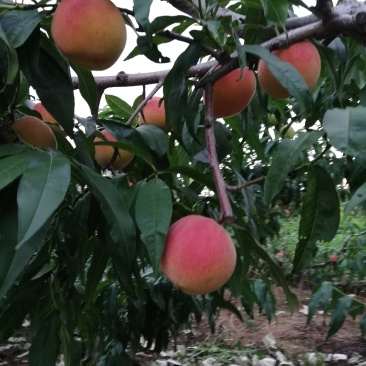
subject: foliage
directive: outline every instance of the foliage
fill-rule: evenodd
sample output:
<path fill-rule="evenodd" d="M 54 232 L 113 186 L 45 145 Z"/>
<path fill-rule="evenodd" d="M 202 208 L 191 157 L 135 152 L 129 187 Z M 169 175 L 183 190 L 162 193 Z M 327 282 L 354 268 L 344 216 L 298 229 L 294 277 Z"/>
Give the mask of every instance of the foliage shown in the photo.
<path fill-rule="evenodd" d="M 272 255 L 269 243 L 280 231 L 280 217 L 287 209 L 301 213 L 295 250 L 291 252 L 291 274 L 310 270 L 315 258 L 321 256 L 320 244 L 335 239 L 341 218 L 340 201 L 349 200 L 345 215 L 365 203 L 366 162 L 365 113 L 365 49 L 357 34 L 339 35 L 330 38 L 321 32 L 312 40 L 320 52 L 322 63 L 321 78 L 311 94 L 302 77 L 293 67 L 278 60 L 267 50 L 295 42 L 292 29 L 276 38 L 274 33 L 286 28 L 297 1 L 206 1 L 198 6 L 192 1 L 187 1 L 195 13 L 174 17 L 164 16 L 148 21 L 150 1 L 134 0 L 134 11 L 124 15 L 138 33 L 137 46 L 127 58 L 141 54 L 156 62 L 167 62 L 158 47 L 162 42 L 186 41 L 190 44 L 177 58 L 172 69 L 151 79 L 142 73 L 138 83 L 163 85 L 165 107 L 171 130 L 167 133 L 154 126 L 137 126 L 138 105 L 146 96 L 137 96 L 132 107 L 118 97 L 106 95 L 107 106 L 99 111 L 98 98 L 107 86 L 90 72 L 70 63 L 58 50 L 50 36 L 50 25 L 56 4 L 41 0 L 29 5 L 0 0 L 0 231 L 0 341 L 6 340 L 28 317 L 31 323 L 29 365 L 54 365 L 61 352 L 67 365 L 110 365 L 129 362 L 125 349 L 138 350 L 142 336 L 157 351 L 163 349 L 183 325 L 206 314 L 212 328 L 219 308 L 227 308 L 241 316 L 225 295 L 225 289 L 238 298 L 251 316 L 256 305 L 271 319 L 275 312 L 275 299 L 271 291 L 271 282 L 281 283 L 293 310 L 297 300 L 289 288 L 283 269 Z M 211 294 L 192 297 L 179 292 L 160 272 L 159 265 L 169 227 L 178 219 L 189 214 L 209 216 L 223 223 L 235 241 L 238 259 L 234 273 L 227 285 Z M 210 86 L 218 77 L 234 68 L 248 66 L 255 70 L 261 57 L 293 96 L 285 100 L 270 99 L 259 87 L 249 106 L 240 114 L 211 123 Z M 9 144 L 6 137 L 15 119 L 21 115 L 36 114 L 30 107 L 33 90 L 69 136 L 56 132 L 59 149 L 39 149 L 19 141 Z M 333 309 L 329 337 L 338 331 L 346 314 L 361 315 L 365 308 L 326 283 L 314 292 L 312 310 L 321 303 L 328 307 L 331 296 Z M 104 170 L 95 163 L 94 154 L 98 144 L 131 151 L 136 156 L 124 171 Z M 348 253 L 336 267 L 345 266 L 352 275 L 365 275 L 364 255 L 356 256 L 365 241 L 352 240 Z M 79 88 L 93 115 L 74 118 L 74 88 Z M 117 142 L 93 142 L 102 127 L 117 138 Z M 280 130 L 284 125 L 297 126 L 297 138 L 281 139 Z M 205 62 L 208 56 L 217 57 L 223 66 L 213 72 L 216 63 Z M 120 75 L 112 78 L 115 86 L 129 85 Z M 274 126 L 268 125 L 268 116 L 274 114 L 278 123 Z M 229 10 L 240 17 L 221 16 L 223 10 Z M 364 314 L 360 329 L 366 333 L 366 318 Z M 188 41 L 180 36 L 187 29 L 189 33 Z M 71 77 L 70 67 L 78 76 L 77 81 Z M 312 8 L 312 12 L 322 15 L 320 9 Z M 315 36 L 304 31 L 303 38 Z"/>

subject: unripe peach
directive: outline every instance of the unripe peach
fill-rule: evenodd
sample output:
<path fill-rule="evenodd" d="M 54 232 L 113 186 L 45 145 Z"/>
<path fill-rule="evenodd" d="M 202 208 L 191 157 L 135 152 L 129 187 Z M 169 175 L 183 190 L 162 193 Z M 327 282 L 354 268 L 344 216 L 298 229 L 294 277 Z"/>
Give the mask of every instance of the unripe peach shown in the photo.
<path fill-rule="evenodd" d="M 154 125 L 162 129 L 165 129 L 166 119 L 164 101 L 161 102 L 160 107 L 159 105 L 161 97 L 155 96 L 150 99 L 142 109 L 142 111 L 139 115 L 138 121 L 140 125 L 145 124 L 149 124 Z"/>
<path fill-rule="evenodd" d="M 102 145 L 95 145 L 95 159 L 101 168 L 105 168 L 111 160 L 114 155 L 115 150 L 112 146 Z M 134 158 L 134 154 L 128 151 L 122 149 L 118 149 L 118 153 L 115 159 L 112 164 L 113 168 L 117 170 L 121 170 L 125 168 L 132 160 Z M 106 130 L 100 131 L 104 136 L 106 140 L 114 142 L 118 140 Z M 99 137 L 95 137 L 94 142 L 106 141 Z"/>
<path fill-rule="evenodd" d="M 292 126 L 289 127 L 285 125 L 280 128 L 280 133 L 281 137 L 288 139 L 292 139 L 295 136 L 296 132 Z M 286 132 L 284 134 L 284 132 L 286 128 Z"/>
<path fill-rule="evenodd" d="M 310 91 L 312 90 L 318 81 L 321 69 L 321 61 L 319 53 L 316 47 L 308 41 L 303 41 L 294 44 L 287 48 L 284 48 L 271 52 L 281 60 L 290 64 L 297 70 L 304 79 Z M 280 99 L 284 99 L 290 96 L 289 92 L 285 89 L 270 71 L 263 60 L 260 60 L 258 66 L 258 80 L 262 88 L 266 93 L 274 98 Z"/>
<path fill-rule="evenodd" d="M 62 0 L 58 6 L 53 16 L 51 30 L 52 36 L 57 46 L 60 50 L 69 60 L 86 69 L 93 70 L 103 70 L 108 68 L 114 64 L 121 54 L 125 46 L 126 40 L 126 28 L 124 19 L 118 8 L 109 0 Z"/>
<path fill-rule="evenodd" d="M 242 72 L 242 77 L 240 80 L 240 68 L 236 69 L 227 74 L 215 82 L 213 89 L 213 115 L 217 118 L 233 116 L 246 108 L 254 95 L 256 88 L 256 81 L 254 72 L 247 67 L 245 67 Z"/>
<path fill-rule="evenodd" d="M 160 265 L 162 271 L 175 286 L 186 294 L 195 295 L 203 294 L 213 292 L 226 283 L 232 274 L 236 264 L 236 251 L 232 239 L 226 230 L 213 219 L 197 215 L 189 215 L 178 220 L 169 229 L 163 254 Z"/>
<path fill-rule="evenodd" d="M 18 137 L 26 143 L 41 148 L 57 148 L 57 142 L 54 134 L 49 126 L 44 122 L 37 117 L 29 116 L 23 116 L 14 122 L 11 127 Z"/>

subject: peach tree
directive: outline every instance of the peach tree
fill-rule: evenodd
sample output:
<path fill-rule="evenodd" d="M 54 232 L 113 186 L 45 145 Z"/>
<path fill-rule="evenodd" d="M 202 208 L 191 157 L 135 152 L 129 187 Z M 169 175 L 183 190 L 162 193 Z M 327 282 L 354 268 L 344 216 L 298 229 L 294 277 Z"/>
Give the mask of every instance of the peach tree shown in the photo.
<path fill-rule="evenodd" d="M 115 1 L 126 24 L 137 33 L 136 48 L 117 62 L 141 55 L 159 64 L 170 61 L 160 50 L 162 43 L 184 42 L 186 46 L 170 70 L 135 74 L 120 73 L 106 77 L 94 76 L 89 63 L 78 64 L 79 59 L 92 49 L 98 32 L 114 25 L 102 19 L 100 23 L 87 20 L 81 29 L 98 30 L 90 38 L 71 51 L 55 43 L 52 21 L 60 1 L 35 0 L 28 2 L 0 0 L 0 112 L 0 341 L 6 341 L 28 318 L 30 342 L 29 365 L 55 365 L 61 353 L 66 365 L 110 365 L 130 362 L 128 355 L 139 349 L 142 340 L 157 351 L 162 350 L 184 325 L 206 314 L 212 328 L 219 308 L 226 308 L 243 317 L 227 296 L 240 299 L 250 317 L 264 311 L 270 321 L 277 305 L 270 286 L 275 283 L 282 285 L 292 310 L 296 307 L 296 297 L 291 291 L 270 243 L 278 233 L 283 207 L 297 207 L 301 212 L 297 246 L 292 265 L 292 274 L 301 273 L 311 265 L 322 242 L 333 240 L 340 221 L 340 191 L 347 196 L 346 216 L 354 207 L 363 205 L 366 199 L 365 68 L 366 7 L 362 1 L 346 0 L 335 6 L 328 0 L 318 0 L 313 8 L 299 0 L 167 0 L 182 15 L 148 18 L 152 0 L 134 0 L 132 9 L 125 8 L 122 1 Z M 169 228 L 174 222 L 189 215 L 202 215 L 215 220 L 228 231 L 236 247 L 236 267 L 225 285 L 208 294 L 190 296 L 177 289 L 161 272 L 160 264 Z M 365 305 L 349 297 L 327 282 L 315 289 L 310 305 L 309 322 L 318 304 L 332 311 L 328 337 L 339 331 L 346 316 L 359 317 L 362 335 L 366 333 Z M 23 116 L 42 117 L 42 112 L 33 110 L 35 96 L 61 127 L 51 126 L 57 139 L 57 148 L 42 148 L 13 131 L 14 122 Z M 319 53 L 319 71 L 314 86 L 307 83 L 308 66 L 304 49 L 297 53 L 304 73 L 289 59 L 281 60 L 276 51 L 305 41 Z M 159 89 L 163 90 L 166 125 L 164 130 L 148 123 L 138 124 L 143 108 Z M 269 96 L 258 82 L 260 60 L 289 95 L 284 98 Z M 220 94 L 225 106 L 241 102 L 241 92 L 247 103 L 232 115 L 215 118 L 215 96 Z M 141 93 L 132 105 L 108 92 L 108 88 L 124 88 L 141 85 Z M 257 87 L 251 91 L 232 90 L 228 81 L 215 91 L 215 87 L 236 69 L 243 70 L 233 81 Z M 80 116 L 74 113 L 76 88 L 90 107 L 90 115 Z M 115 164 L 122 151 L 129 153 L 130 161 L 122 166 Z M 295 7 L 307 8 L 311 15 L 299 17 L 295 15 Z M 105 164 L 96 158 L 101 148 L 109 154 Z M 64 27 L 73 27 L 72 10 Z M 146 96 L 145 85 L 155 85 L 153 91 Z M 99 6 L 97 0 L 77 1 L 84 6 L 89 2 Z M 107 105 L 99 105 L 104 93 Z"/>

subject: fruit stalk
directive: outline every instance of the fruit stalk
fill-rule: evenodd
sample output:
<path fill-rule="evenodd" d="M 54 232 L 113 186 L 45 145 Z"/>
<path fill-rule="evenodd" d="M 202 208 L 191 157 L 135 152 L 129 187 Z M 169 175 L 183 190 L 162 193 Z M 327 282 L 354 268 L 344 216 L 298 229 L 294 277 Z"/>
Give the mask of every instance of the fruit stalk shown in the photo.
<path fill-rule="evenodd" d="M 205 99 L 205 119 L 204 123 L 207 147 L 208 150 L 209 162 L 213 175 L 222 213 L 219 219 L 219 223 L 225 222 L 229 223 L 233 223 L 234 219 L 233 213 L 226 188 L 226 184 L 220 171 L 216 148 L 216 142 L 214 132 L 214 126 L 215 120 L 213 116 L 213 83 L 206 84 L 204 97 Z"/>

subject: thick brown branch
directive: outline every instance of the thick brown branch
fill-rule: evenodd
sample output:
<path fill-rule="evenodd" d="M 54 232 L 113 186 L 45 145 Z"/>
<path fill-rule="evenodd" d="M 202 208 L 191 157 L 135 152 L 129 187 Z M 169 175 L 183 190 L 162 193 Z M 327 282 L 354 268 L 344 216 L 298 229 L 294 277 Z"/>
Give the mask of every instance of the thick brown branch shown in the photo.
<path fill-rule="evenodd" d="M 220 170 L 216 147 L 216 142 L 214 132 L 214 126 L 215 120 L 213 116 L 213 107 L 212 103 L 213 97 L 213 84 L 209 83 L 205 89 L 205 120 L 204 122 L 209 162 L 214 179 L 218 198 L 220 203 L 221 211 L 221 215 L 219 221 L 220 223 L 225 222 L 229 223 L 233 223 L 234 218 L 231 205 L 229 199 L 226 188 L 226 185 Z"/>

